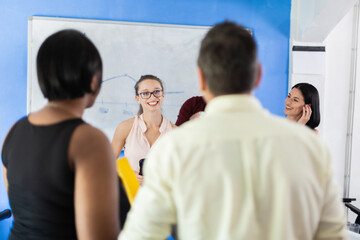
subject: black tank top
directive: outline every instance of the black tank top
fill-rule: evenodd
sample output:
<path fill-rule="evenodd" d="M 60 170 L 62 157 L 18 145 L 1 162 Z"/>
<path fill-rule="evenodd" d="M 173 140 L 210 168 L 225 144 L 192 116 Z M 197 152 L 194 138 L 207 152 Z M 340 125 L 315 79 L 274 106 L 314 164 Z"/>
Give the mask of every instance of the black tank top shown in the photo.
<path fill-rule="evenodd" d="M 27 116 L 17 122 L 10 131 L 3 145 L 2 154 L 2 158 L 4 165 L 7 169 L 8 189 L 10 205 L 13 212 L 14 220 L 9 239 L 77 239 L 76 235 L 74 211 L 74 172 L 69 168 L 68 153 L 69 143 L 72 135 L 77 126 L 85 122 L 81 119 L 72 119 L 49 125 L 34 125 L 29 122 Z"/>

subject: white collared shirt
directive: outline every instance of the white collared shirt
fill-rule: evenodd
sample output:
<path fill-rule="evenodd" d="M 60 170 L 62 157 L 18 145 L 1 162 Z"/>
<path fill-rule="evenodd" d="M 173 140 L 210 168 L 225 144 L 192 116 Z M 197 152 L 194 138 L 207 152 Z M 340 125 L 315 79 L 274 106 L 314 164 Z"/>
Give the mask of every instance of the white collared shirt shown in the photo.
<path fill-rule="evenodd" d="M 205 117 L 189 122 L 167 134 L 154 145 L 145 163 L 144 183 L 137 195 L 119 239 L 123 240 L 142 239 L 165 239 L 170 232 L 171 224 L 177 224 L 178 239 L 192 240 L 197 239 L 209 240 L 214 239 L 278 240 L 337 239 L 346 239 L 345 212 L 337 187 L 332 176 L 329 152 L 317 135 L 308 128 L 267 113 L 256 99 L 249 95 L 228 95 L 215 98 L 207 105 Z"/>

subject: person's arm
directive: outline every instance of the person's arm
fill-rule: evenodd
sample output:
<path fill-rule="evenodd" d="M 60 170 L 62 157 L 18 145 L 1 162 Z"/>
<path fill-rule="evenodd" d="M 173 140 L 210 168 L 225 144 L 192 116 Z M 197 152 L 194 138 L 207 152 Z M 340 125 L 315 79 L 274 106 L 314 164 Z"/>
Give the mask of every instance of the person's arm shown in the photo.
<path fill-rule="evenodd" d="M 3 165 L 3 175 L 5 188 L 7 192 L 8 195 L 8 187 L 7 170 L 7 166 L 6 168 L 7 163 L 4 163 L 8 161 L 4 160 L 7 158 L 3 155 L 5 153 L 3 152 L 2 152 L 2 156 L 0 157 L 2 157 Z M 13 128 L 14 128 L 15 124 L 14 124 L 6 135 L 4 139 L 3 146 L 3 147 L 2 151 L 4 151 L 4 148 L 7 143 L 6 144 L 7 140 L 7 139 L 9 135 Z"/>
<path fill-rule="evenodd" d="M 8 185 L 7 174 L 7 170 L 5 166 L 3 166 L 3 174 L 4 182 L 7 193 L 8 193 Z"/>
<path fill-rule="evenodd" d="M 173 179 L 176 174 L 173 165 L 173 153 L 171 145 L 167 136 L 164 136 L 155 143 L 144 164 L 144 169 L 145 179 L 143 185 L 138 191 L 130 211 L 127 216 L 127 220 L 124 228 L 119 237 L 120 240 L 130 240 L 165 239 L 171 234 L 171 226 L 175 224 L 176 220 L 176 212 L 172 193 Z"/>
<path fill-rule="evenodd" d="M 330 159 L 330 155 L 327 151 L 328 164 L 326 174 L 326 182 L 324 194 L 323 199 L 323 206 L 321 210 L 321 214 L 319 223 L 317 231 L 314 239 L 322 239 L 331 240 L 338 239 L 340 240 L 347 239 L 346 220 L 345 206 L 342 202 L 338 187 L 332 175 Z"/>
<path fill-rule="evenodd" d="M 114 156 L 111 146 L 106 136 L 99 130 L 87 124 L 81 124 L 75 131 L 70 142 L 69 153 L 70 165 L 74 169 L 75 175 L 74 199 L 75 209 L 75 220 L 78 239 L 95 240 L 115 239 L 120 231 L 119 226 L 118 211 L 119 202 L 118 195 L 118 178 L 115 165 Z"/>
<path fill-rule="evenodd" d="M 128 136 L 132 127 L 134 120 L 134 118 L 130 118 L 132 119 L 129 119 L 120 123 L 117 128 L 115 132 L 111 143 L 115 156 L 115 158 L 118 158 L 125 144 L 126 139 Z"/>
<path fill-rule="evenodd" d="M 134 122 L 135 117 L 127 120 L 120 123 L 117 128 L 115 132 L 111 143 L 115 156 L 116 160 L 117 159 L 121 152 L 123 147 L 124 147 L 126 139 L 128 136 L 130 132 Z M 140 185 L 142 184 L 143 180 L 143 176 L 139 175 L 139 171 L 134 171 L 136 177 Z"/>

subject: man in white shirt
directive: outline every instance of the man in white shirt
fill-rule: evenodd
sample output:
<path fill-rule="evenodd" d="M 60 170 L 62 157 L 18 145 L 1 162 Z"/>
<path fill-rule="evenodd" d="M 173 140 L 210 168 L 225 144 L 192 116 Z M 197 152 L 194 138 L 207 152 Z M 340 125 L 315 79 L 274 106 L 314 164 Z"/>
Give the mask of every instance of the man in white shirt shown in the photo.
<path fill-rule="evenodd" d="M 170 234 L 172 225 L 177 225 L 178 238 L 187 240 L 202 239 L 290 240 L 325 239 L 346 239 L 345 213 L 337 187 L 332 176 L 329 152 L 318 136 L 308 128 L 270 114 L 264 110 L 252 94 L 253 89 L 259 84 L 261 76 L 261 67 L 257 60 L 256 45 L 251 35 L 242 27 L 230 22 L 215 25 L 207 34 L 202 42 L 198 60 L 200 89 L 207 103 L 205 116 L 187 123 L 164 136 L 154 145 L 145 163 L 145 181 L 138 193 L 119 239 L 123 240 L 144 239 L 164 239 Z"/>

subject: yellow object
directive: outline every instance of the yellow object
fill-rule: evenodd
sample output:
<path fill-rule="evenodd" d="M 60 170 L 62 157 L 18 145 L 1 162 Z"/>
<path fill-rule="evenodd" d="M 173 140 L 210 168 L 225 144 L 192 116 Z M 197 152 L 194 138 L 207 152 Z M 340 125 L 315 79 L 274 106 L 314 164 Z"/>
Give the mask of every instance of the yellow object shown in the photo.
<path fill-rule="evenodd" d="M 132 169 L 126 157 L 122 158 L 117 159 L 117 172 L 123 184 L 129 201 L 132 206 L 132 204 L 138 189 L 140 186 L 138 181 L 135 175 L 135 173 Z"/>

